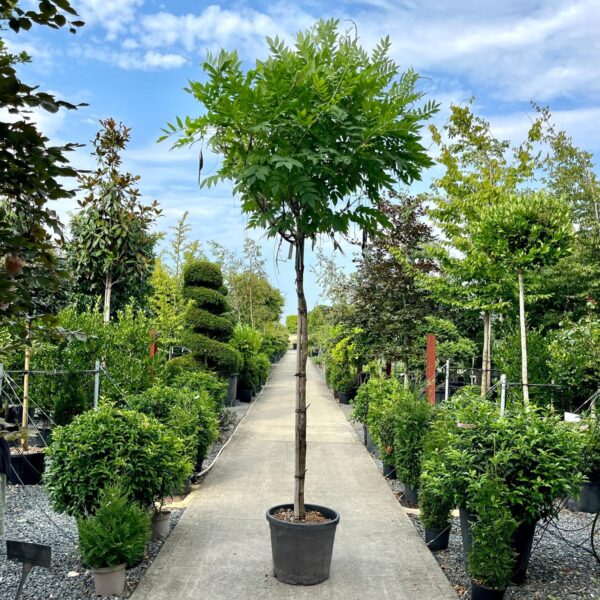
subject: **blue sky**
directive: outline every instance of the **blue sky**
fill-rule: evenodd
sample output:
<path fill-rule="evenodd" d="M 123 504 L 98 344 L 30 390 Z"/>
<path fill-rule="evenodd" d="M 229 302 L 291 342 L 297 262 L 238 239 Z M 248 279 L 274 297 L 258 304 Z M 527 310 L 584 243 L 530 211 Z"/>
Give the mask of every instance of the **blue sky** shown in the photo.
<path fill-rule="evenodd" d="M 162 125 L 176 115 L 197 114 L 201 108 L 182 90 L 188 79 L 202 79 L 200 65 L 208 50 L 237 49 L 246 62 L 265 55 L 264 37 L 277 35 L 291 41 L 293 34 L 321 17 L 355 21 L 363 45 L 370 48 L 384 35 L 391 36 L 393 57 L 404 68 L 412 67 L 422 74 L 422 90 L 443 105 L 436 121 L 443 124 L 450 104 L 463 102 L 475 95 L 477 112 L 490 120 L 497 135 L 520 142 L 532 116 L 529 101 L 551 106 L 556 122 L 571 133 L 579 145 L 596 154 L 600 151 L 600 4 L 597 0 L 506 0 L 500 3 L 469 0 L 361 0 L 270 2 L 261 0 L 213 3 L 185 0 L 162 2 L 150 0 L 72 0 L 87 25 L 75 35 L 33 28 L 31 32 L 7 36 L 11 49 L 26 49 L 34 61 L 22 71 L 25 82 L 37 84 L 66 100 L 90 104 L 75 113 L 37 113 L 33 116 L 50 139 L 88 144 L 72 157 L 76 167 L 92 167 L 89 142 L 97 129 L 98 119 L 112 116 L 132 127 L 132 142 L 125 156 L 125 167 L 141 175 L 140 188 L 146 200 L 157 199 L 164 210 L 158 228 L 165 231 L 187 209 L 195 237 L 204 243 L 211 238 L 233 249 L 241 249 L 245 235 L 260 240 L 260 232 L 248 232 L 230 188 L 225 184 L 208 193 L 197 186 L 197 150 L 169 150 L 168 143 L 155 144 Z M 283 262 L 274 268 L 274 242 L 264 241 L 263 246 L 273 281 L 287 294 L 286 313 L 295 312 L 292 264 Z M 307 286 L 309 306 L 318 301 L 319 292 L 309 271 Z M 76 203 L 63 202 L 55 207 L 66 222 Z M 206 175 L 215 168 L 218 158 L 212 156 L 205 164 Z M 433 173 L 429 171 L 416 189 L 423 190 Z M 350 260 L 341 258 L 339 268 L 346 268 Z"/>

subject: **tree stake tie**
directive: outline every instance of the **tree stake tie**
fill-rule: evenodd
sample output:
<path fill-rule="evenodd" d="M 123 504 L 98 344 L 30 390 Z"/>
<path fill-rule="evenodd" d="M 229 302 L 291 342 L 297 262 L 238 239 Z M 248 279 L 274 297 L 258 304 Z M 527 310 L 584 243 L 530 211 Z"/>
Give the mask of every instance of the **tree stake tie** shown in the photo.
<path fill-rule="evenodd" d="M 293 476 L 297 479 L 301 479 L 304 478 L 308 470 L 309 469 L 305 469 L 302 475 L 295 475 Z"/>
<path fill-rule="evenodd" d="M 27 577 L 35 566 L 46 568 L 50 568 L 51 562 L 51 547 L 45 545 L 7 540 L 7 557 L 10 561 L 23 563 L 22 573 L 16 595 L 14 600 L 18 600 L 21 596 Z"/>
<path fill-rule="evenodd" d="M 303 409 L 299 408 L 294 410 L 297 413 L 306 413 L 308 409 L 310 406 L 310 404 L 309 404 Z"/>

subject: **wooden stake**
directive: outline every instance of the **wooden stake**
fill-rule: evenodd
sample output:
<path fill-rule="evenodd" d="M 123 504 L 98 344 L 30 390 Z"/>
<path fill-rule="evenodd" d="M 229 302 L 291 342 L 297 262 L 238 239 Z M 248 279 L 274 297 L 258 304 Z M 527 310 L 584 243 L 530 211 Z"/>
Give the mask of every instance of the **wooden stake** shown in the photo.
<path fill-rule="evenodd" d="M 28 427 L 29 395 L 29 381 L 30 359 L 30 345 L 29 345 L 31 330 L 31 323 L 28 319 L 26 322 L 26 340 L 27 344 L 25 352 L 24 374 L 23 385 L 23 406 L 22 421 L 21 425 L 24 436 L 21 440 L 22 449 L 27 451 L 28 447 L 27 431 Z"/>

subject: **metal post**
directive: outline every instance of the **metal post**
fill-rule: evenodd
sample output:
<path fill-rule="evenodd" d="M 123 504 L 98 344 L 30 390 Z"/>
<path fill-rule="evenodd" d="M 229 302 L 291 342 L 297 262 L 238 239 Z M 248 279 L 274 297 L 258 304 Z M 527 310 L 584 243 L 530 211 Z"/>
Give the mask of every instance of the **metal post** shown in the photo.
<path fill-rule="evenodd" d="M 27 435 L 29 411 L 29 384 L 30 374 L 29 376 L 30 367 L 31 347 L 29 343 L 31 334 L 31 322 L 27 319 L 26 326 L 26 336 L 27 344 L 25 352 L 24 374 L 23 381 L 23 406 L 22 423 L 21 423 L 23 435 L 21 442 L 23 450 L 28 450 L 28 440 Z"/>
<path fill-rule="evenodd" d="M 433 334 L 427 334 L 426 365 L 426 391 L 428 400 L 431 405 L 435 405 L 435 391 L 436 385 L 435 381 L 436 377 L 436 336 Z"/>
<path fill-rule="evenodd" d="M 451 361 L 447 360 L 445 366 L 445 386 L 444 399 L 446 402 L 449 398 L 450 378 L 450 362 Z"/>
<path fill-rule="evenodd" d="M 100 361 L 96 360 L 95 364 L 94 385 L 94 409 L 97 410 L 99 402 L 100 378 Z"/>
<path fill-rule="evenodd" d="M 500 377 L 501 389 L 501 398 L 500 413 L 502 417 L 505 414 L 506 404 L 506 394 L 507 386 L 506 375 L 502 374 Z"/>
<path fill-rule="evenodd" d="M 3 363 L 0 363 L 0 409 L 1 407 L 4 414 L 6 412 L 4 402 L 2 396 L 3 390 L 4 368 L 4 367 Z"/>

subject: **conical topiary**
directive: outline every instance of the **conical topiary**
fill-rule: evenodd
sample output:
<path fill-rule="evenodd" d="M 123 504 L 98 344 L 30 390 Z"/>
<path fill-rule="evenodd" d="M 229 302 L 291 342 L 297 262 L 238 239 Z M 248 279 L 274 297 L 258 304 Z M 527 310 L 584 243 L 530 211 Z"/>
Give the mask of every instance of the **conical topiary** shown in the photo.
<path fill-rule="evenodd" d="M 190 350 L 197 361 L 207 367 L 225 375 L 229 375 L 237 372 L 242 358 L 238 351 L 227 343 L 233 332 L 233 325 L 230 320 L 222 316 L 227 307 L 226 296 L 227 291 L 223 284 L 223 279 L 220 268 L 215 264 L 205 260 L 196 259 L 189 262 L 184 268 L 184 282 L 183 293 L 185 298 L 192 300 L 193 304 L 186 313 L 186 320 L 189 330 L 183 340 L 184 345 Z"/>

